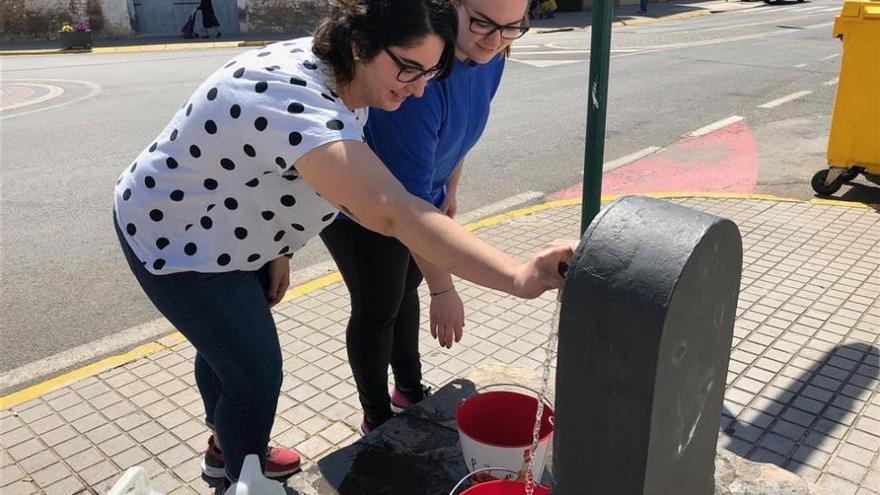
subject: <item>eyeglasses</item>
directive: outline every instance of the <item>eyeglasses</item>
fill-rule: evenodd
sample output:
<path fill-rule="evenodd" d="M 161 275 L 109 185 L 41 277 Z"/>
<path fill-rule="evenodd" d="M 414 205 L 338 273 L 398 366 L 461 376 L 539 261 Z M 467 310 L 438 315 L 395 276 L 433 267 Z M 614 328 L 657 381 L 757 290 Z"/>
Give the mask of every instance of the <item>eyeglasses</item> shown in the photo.
<path fill-rule="evenodd" d="M 411 83 L 416 81 L 420 78 L 424 78 L 426 81 L 430 81 L 438 76 L 442 70 L 441 64 L 428 69 L 424 69 L 419 66 L 405 62 L 393 53 L 388 47 L 382 48 L 385 52 L 400 69 L 397 75 L 398 81 L 405 83 Z"/>
<path fill-rule="evenodd" d="M 509 40 L 519 39 L 531 29 L 525 16 L 520 21 L 504 25 L 499 24 L 482 14 L 483 18 L 474 17 L 473 13 L 468 6 L 466 2 L 461 2 L 469 16 L 469 28 L 472 33 L 485 36 L 489 36 L 499 31 L 502 39 Z"/>

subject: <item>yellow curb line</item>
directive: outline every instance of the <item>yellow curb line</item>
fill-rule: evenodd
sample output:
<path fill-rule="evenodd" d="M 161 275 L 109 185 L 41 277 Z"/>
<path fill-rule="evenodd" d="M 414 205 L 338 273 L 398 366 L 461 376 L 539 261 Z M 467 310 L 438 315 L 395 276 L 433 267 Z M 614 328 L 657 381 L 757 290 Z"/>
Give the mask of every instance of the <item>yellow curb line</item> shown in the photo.
<path fill-rule="evenodd" d="M 90 53 L 95 54 L 148 52 L 175 51 L 199 49 L 256 47 L 269 45 L 272 41 L 255 40 L 257 41 L 231 41 L 196 43 L 175 43 L 148 45 L 118 46 L 112 47 L 98 47 L 90 49 L 73 49 L 69 50 L 59 49 L 8 51 L 0 51 L 0 56 L 50 55 L 60 55 Z"/>
<path fill-rule="evenodd" d="M 173 347 L 187 341 L 181 333 L 175 332 L 154 342 L 142 345 L 128 352 L 109 357 L 89 365 L 0 398 L 0 410 L 5 410 L 29 401 L 77 381 Z M 663 199 L 705 198 L 710 199 L 744 199 L 837 206 L 856 208 L 872 208 L 869 205 L 836 200 L 814 199 L 808 201 L 760 194 L 663 192 L 661 193 L 647 193 L 639 195 Z M 551 201 L 496 215 L 464 226 L 470 232 L 498 225 L 517 218 L 552 209 L 581 204 L 581 198 L 572 198 Z M 335 272 L 287 290 L 281 304 L 342 281 L 341 273 Z M 602 195 L 601 202 L 613 201 L 625 195 Z"/>
<path fill-rule="evenodd" d="M 712 12 L 705 10 L 700 10 L 702 11 L 689 12 L 654 18 L 644 18 L 620 21 L 616 21 L 611 25 L 623 26 L 644 25 L 657 23 L 672 20 L 700 17 L 712 15 Z"/>
<path fill-rule="evenodd" d="M 285 303 L 291 300 L 336 283 L 342 281 L 342 275 L 337 271 L 325 276 L 313 280 L 301 285 L 294 287 L 286 292 L 279 304 Z"/>

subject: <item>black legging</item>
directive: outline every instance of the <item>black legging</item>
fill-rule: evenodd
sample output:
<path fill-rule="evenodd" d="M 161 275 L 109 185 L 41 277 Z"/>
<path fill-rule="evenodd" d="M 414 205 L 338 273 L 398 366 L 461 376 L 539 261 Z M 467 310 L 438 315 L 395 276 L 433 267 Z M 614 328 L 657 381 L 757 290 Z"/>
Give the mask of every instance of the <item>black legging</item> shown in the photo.
<path fill-rule="evenodd" d="M 321 233 L 321 238 L 333 257 L 349 290 L 352 309 L 346 332 L 346 344 L 348 356 L 367 423 L 372 429 L 392 417 L 387 386 L 389 363 L 392 368 L 396 386 L 411 400 L 416 401 L 422 399 L 420 358 L 418 346 L 419 322 L 419 300 L 417 291 L 423 277 L 408 248 L 395 239 L 377 234 L 348 219 L 337 219 Z"/>

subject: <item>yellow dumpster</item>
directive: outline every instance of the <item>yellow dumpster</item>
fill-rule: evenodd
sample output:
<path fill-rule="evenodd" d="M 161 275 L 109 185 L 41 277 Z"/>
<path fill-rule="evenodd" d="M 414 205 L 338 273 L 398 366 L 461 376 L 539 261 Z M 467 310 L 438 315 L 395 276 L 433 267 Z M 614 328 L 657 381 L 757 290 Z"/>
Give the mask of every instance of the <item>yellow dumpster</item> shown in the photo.
<path fill-rule="evenodd" d="M 843 56 L 833 113 L 827 151 L 828 169 L 824 169 L 815 174 L 812 180 L 812 187 L 818 194 L 831 195 L 838 191 L 843 183 L 853 180 L 861 173 L 880 176 L 880 0 L 847 0 L 835 20 L 833 35 L 843 41 Z"/>

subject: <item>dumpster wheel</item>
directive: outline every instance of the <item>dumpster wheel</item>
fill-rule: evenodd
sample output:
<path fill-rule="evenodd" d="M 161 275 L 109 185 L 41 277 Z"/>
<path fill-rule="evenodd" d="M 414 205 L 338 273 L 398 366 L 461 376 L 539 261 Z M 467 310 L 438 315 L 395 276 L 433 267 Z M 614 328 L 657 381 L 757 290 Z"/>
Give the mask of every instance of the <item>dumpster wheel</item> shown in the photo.
<path fill-rule="evenodd" d="M 826 184 L 826 180 L 830 169 L 823 169 L 812 176 L 811 185 L 814 191 L 820 195 L 830 196 L 837 192 L 841 187 L 844 182 L 843 175 L 837 178 L 829 184 Z"/>

